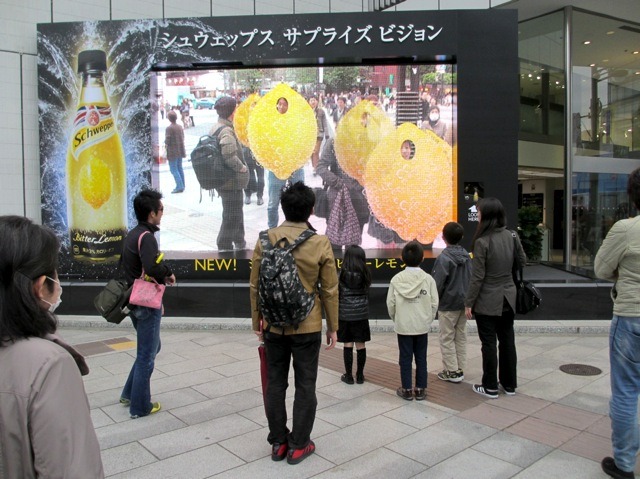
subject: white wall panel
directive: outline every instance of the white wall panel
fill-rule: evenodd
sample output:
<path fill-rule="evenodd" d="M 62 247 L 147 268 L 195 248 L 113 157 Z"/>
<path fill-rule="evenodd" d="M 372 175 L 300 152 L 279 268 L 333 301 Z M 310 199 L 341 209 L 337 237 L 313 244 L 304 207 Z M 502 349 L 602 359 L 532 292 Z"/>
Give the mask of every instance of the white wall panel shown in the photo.
<path fill-rule="evenodd" d="M 0 177 L 0 190 L 2 194 L 0 201 L 0 215 L 13 214 L 24 215 L 22 153 L 21 87 L 20 82 L 20 54 L 14 53 L 0 52 L 0 69 L 4 72 L 0 79 L 0 102 L 3 106 L 3 111 L 0 117 L 0 129 L 3 133 L 2 138 L 2 144 L 0 148 L 0 163 L 3 169 L 3 173 Z"/>
<path fill-rule="evenodd" d="M 312 13 L 329 13 L 329 8 L 330 0 L 295 0 L 295 14 Z"/>
<path fill-rule="evenodd" d="M 37 83 L 37 57 L 30 55 L 22 55 L 22 90 L 23 98 L 22 103 L 24 131 L 23 130 L 24 174 L 25 193 L 24 198 L 26 215 L 39 223 L 41 222 L 40 174 L 39 147 L 38 100 Z"/>
<path fill-rule="evenodd" d="M 110 0 L 83 0 L 80 2 L 77 0 L 52 0 L 53 18 L 53 22 L 68 22 L 94 20 L 109 20 L 110 12 Z"/>
<path fill-rule="evenodd" d="M 486 9 L 490 8 L 490 0 L 440 0 L 440 10 L 447 10 L 470 9 Z"/>
<path fill-rule="evenodd" d="M 162 18 L 162 0 L 111 0 L 111 4 L 112 20 L 141 19 L 158 18 Z"/>
<path fill-rule="evenodd" d="M 11 51 L 36 54 L 36 24 L 50 22 L 51 20 L 51 4 L 50 0 L 2 0 L 0 8 L 0 48 L 5 51 Z"/>
<path fill-rule="evenodd" d="M 223 16 L 246 15 L 254 15 L 254 0 L 235 0 L 231 1 L 227 0 L 212 0 L 213 10 L 213 16 Z"/>
<path fill-rule="evenodd" d="M 164 14 L 165 18 L 199 17 L 209 17 L 211 13 L 211 2 L 208 0 L 164 0 Z"/>
<path fill-rule="evenodd" d="M 399 4 L 393 9 L 389 9 L 389 11 L 412 11 L 435 10 L 439 10 L 439 4 L 443 3 L 443 0 L 407 0 L 404 2 Z"/>
<path fill-rule="evenodd" d="M 331 13 L 350 12 L 367 12 L 368 0 L 330 0 Z"/>
<path fill-rule="evenodd" d="M 256 4 L 256 15 L 284 14 L 293 14 L 293 0 L 255 0 Z"/>

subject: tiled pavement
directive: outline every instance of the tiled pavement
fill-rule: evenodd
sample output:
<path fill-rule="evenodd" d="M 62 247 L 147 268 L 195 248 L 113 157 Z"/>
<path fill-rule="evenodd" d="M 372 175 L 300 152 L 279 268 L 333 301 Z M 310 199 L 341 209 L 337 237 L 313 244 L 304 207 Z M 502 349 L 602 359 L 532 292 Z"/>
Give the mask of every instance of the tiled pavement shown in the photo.
<path fill-rule="evenodd" d="M 375 330 L 367 347 L 366 383 L 360 386 L 341 383 L 342 349 L 322 353 L 318 384 L 318 410 L 313 436 L 318 451 L 297 467 L 271 461 L 258 371 L 257 342 L 244 319 L 227 326 L 213 320 L 199 322 L 184 318 L 167 318 L 152 383 L 153 399 L 161 401 L 164 409 L 154 416 L 133 420 L 117 401 L 135 354 L 135 332 L 129 328 L 106 328 L 94 318 L 62 317 L 60 334 L 86 354 L 92 373 L 84 379 L 108 477 L 113 478 L 330 478 L 575 478 L 606 478 L 598 463 L 604 455 L 610 455 L 610 422 L 607 415 L 609 394 L 607 322 L 589 322 L 586 327 L 556 323 L 538 323 L 533 329 L 520 322 L 520 330 L 517 334 L 519 388 L 516 396 L 490 400 L 473 393 L 469 384 L 478 382 L 481 372 L 479 340 L 473 331 L 469 333 L 468 363 L 463 384 L 440 382 L 434 374 L 442 368 L 437 333 L 430 334 L 428 354 L 429 382 L 426 402 L 405 401 L 394 395 L 399 382 L 395 334 Z M 570 363 L 587 364 L 603 370 L 596 376 L 573 376 L 560 371 L 558 366 Z M 293 399 L 291 388 L 287 403 L 290 411 Z"/>

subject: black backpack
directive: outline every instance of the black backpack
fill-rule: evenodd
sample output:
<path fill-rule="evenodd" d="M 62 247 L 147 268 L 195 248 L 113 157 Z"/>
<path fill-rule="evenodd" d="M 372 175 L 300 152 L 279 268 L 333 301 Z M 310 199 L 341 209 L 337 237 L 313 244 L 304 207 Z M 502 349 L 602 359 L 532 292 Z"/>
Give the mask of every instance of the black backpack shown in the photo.
<path fill-rule="evenodd" d="M 207 135 L 200 137 L 197 145 L 191 153 L 190 157 L 193 168 L 201 188 L 205 190 L 210 190 L 217 189 L 224 185 L 232 176 L 234 171 L 226 166 L 221 150 L 219 140 L 219 133 L 226 126 L 221 126 L 215 131 L 213 135 Z"/>
<path fill-rule="evenodd" d="M 299 323 L 307 318 L 315 303 L 315 292 L 308 292 L 301 282 L 292 252 L 295 248 L 315 234 L 312 230 L 306 229 L 291 245 L 286 238 L 277 241 L 275 246 L 270 242 L 267 231 L 262 231 L 259 236 L 262 248 L 262 259 L 260 265 L 258 292 L 259 300 L 259 309 L 270 326 L 283 327 L 291 326 L 297 329 Z M 278 246 L 282 242 L 282 247 Z"/>

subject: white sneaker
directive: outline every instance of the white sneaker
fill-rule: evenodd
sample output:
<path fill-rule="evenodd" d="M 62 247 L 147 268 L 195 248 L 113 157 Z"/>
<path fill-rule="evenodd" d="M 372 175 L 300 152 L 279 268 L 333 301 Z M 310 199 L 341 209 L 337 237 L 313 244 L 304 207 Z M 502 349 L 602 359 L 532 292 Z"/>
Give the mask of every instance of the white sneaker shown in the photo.
<path fill-rule="evenodd" d="M 473 391 L 488 398 L 495 399 L 499 397 L 498 394 L 498 390 L 493 390 L 485 389 L 482 385 L 476 384 L 475 383 L 472 387 Z"/>

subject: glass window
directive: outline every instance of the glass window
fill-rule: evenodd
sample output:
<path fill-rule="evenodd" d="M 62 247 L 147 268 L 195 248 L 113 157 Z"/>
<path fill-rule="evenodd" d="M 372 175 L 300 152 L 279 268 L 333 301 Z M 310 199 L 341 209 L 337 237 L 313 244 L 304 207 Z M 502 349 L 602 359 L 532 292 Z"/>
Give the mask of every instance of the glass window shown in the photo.
<path fill-rule="evenodd" d="M 635 214 L 635 209 L 631 207 L 626 191 L 627 175 L 640 165 L 640 125 L 637 118 L 640 113 L 640 55 L 637 50 L 640 43 L 640 31 L 639 26 L 574 10 L 572 34 L 572 124 L 572 182 L 572 265 L 592 270 L 594 256 L 611 226 L 618 220 Z"/>

